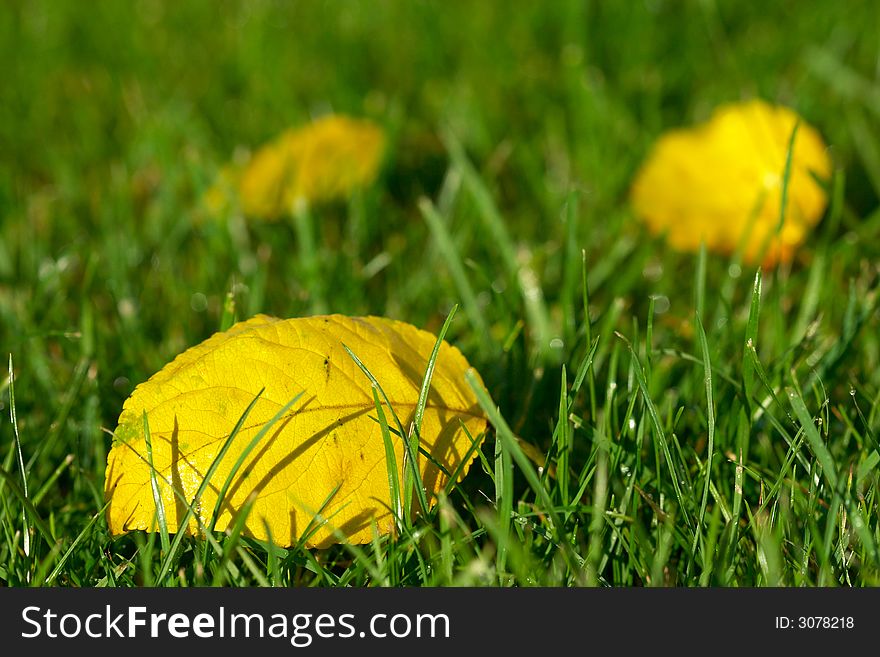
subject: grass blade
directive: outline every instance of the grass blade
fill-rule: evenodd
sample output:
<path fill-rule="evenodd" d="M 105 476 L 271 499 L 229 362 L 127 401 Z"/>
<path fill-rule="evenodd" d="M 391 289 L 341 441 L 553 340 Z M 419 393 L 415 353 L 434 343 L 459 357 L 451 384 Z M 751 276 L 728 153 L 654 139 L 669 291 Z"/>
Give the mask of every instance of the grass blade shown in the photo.
<path fill-rule="evenodd" d="M 379 392 L 384 402 L 391 412 L 403 441 L 405 452 L 405 458 L 411 463 L 417 463 L 416 456 L 410 442 L 404 438 L 407 434 L 389 399 L 376 378 L 357 356 L 353 353 L 349 347 L 343 344 L 344 349 Z M 423 514 L 427 514 L 429 508 L 420 471 L 414 467 L 413 474 L 415 492 Z M 409 499 L 409 491 L 404 489 L 404 512 L 408 517 L 411 510 Z"/>
<path fill-rule="evenodd" d="M 482 309 L 467 276 L 461 257 L 448 231 L 444 221 L 435 208 L 431 201 L 423 197 L 419 202 L 419 208 L 443 257 L 443 261 L 448 269 L 463 304 L 465 313 L 473 329 L 482 339 L 487 346 L 493 346 L 488 339 L 489 333 Z"/>
<path fill-rule="evenodd" d="M 616 333 L 625 343 L 630 353 L 633 369 L 654 429 L 656 438 L 659 442 L 666 461 L 679 507 L 686 524 L 691 527 L 692 523 L 688 514 L 680 484 L 678 470 L 674 463 L 664 429 L 657 410 L 650 395 L 644 372 L 637 356 L 630 342 L 620 334 Z"/>
<path fill-rule="evenodd" d="M 147 453 L 150 471 L 150 480 L 152 495 L 156 510 L 157 523 L 159 528 L 163 554 L 168 554 L 170 547 L 170 543 L 163 499 L 161 495 L 156 476 L 157 472 L 154 464 L 152 442 L 148 419 L 146 411 L 144 409 L 142 419 Z"/>

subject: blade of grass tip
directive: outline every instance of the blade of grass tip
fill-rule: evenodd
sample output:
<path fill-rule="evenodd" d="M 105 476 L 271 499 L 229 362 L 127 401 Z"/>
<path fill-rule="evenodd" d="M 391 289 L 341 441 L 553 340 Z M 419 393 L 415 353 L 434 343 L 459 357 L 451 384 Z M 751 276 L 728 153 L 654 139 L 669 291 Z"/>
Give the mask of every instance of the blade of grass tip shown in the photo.
<path fill-rule="evenodd" d="M 410 521 L 403 514 L 403 502 L 400 488 L 399 475 L 394 448 L 386 417 L 379 399 L 376 387 L 372 386 L 371 388 L 379 422 L 386 456 L 386 465 L 389 487 L 389 499 L 393 513 L 396 526 Z"/>
<path fill-rule="evenodd" d="M 154 464 L 152 442 L 147 413 L 144 409 L 143 414 L 143 427 L 150 472 L 150 478 L 151 488 L 154 504 L 156 508 L 156 514 L 160 535 L 162 550 L 163 554 L 167 554 L 170 548 L 170 541 L 169 537 L 164 504 L 161 494 L 156 476 L 157 472 Z"/>
<path fill-rule="evenodd" d="M 789 189 L 795 140 L 800 126 L 800 121 L 798 118 L 793 128 L 788 143 L 785 163 L 783 173 L 779 217 L 776 229 L 776 236 L 780 235 L 783 229 L 785 220 L 785 214 L 788 204 Z"/>
<path fill-rule="evenodd" d="M 218 494 L 212 514 L 209 529 L 213 532 L 220 514 L 220 510 L 227 493 L 237 473 L 250 453 L 278 421 L 286 415 L 294 404 L 302 398 L 305 391 L 301 391 L 290 400 L 265 424 L 261 428 L 240 453 L 228 474 Z"/>
<path fill-rule="evenodd" d="M 762 274 L 760 269 L 757 269 L 755 277 L 752 292 L 747 326 L 745 348 L 743 354 L 743 362 L 742 366 L 745 401 L 749 409 L 754 410 L 755 374 L 753 360 L 750 356 L 749 351 L 756 350 L 761 302 L 762 288 Z"/>
<path fill-rule="evenodd" d="M 585 372 L 589 374 L 588 385 L 590 408 L 590 420 L 595 421 L 597 405 L 596 398 L 595 373 L 592 363 L 599 340 L 599 336 L 593 342 L 592 327 L 590 312 L 588 274 L 588 269 L 586 251 L 582 249 L 582 298 L 584 318 L 583 322 L 586 346 L 592 345 L 589 360 L 589 364 Z M 582 379 L 579 374 L 575 382 L 575 389 L 579 389 Z"/>
<path fill-rule="evenodd" d="M 413 420 L 408 437 L 411 452 L 418 458 L 418 454 L 423 451 L 420 447 L 421 439 L 420 434 L 431 385 L 433 375 L 440 348 L 457 310 L 457 303 L 451 309 L 439 332 L 430 356 L 427 363 L 414 413 Z M 408 490 L 413 485 L 414 481 L 413 473 L 419 471 L 418 461 L 410 461 L 412 468 L 405 468 L 405 484 Z"/>
<path fill-rule="evenodd" d="M 695 311 L 700 317 L 704 316 L 705 303 L 707 252 L 705 242 L 701 241 L 698 256 L 695 277 L 695 297 L 694 299 Z"/>
<path fill-rule="evenodd" d="M 10 404 L 10 420 L 12 425 L 16 452 L 22 483 L 21 488 L 24 500 L 28 500 L 28 489 L 27 474 L 23 454 L 17 420 L 14 385 L 13 357 L 10 352 L 8 360 L 8 389 Z M 30 557 L 30 531 L 27 520 L 27 513 L 23 508 L 23 549 L 26 557 Z"/>
<path fill-rule="evenodd" d="M 692 523 L 685 504 L 679 481 L 679 475 L 672 456 L 659 414 L 650 396 L 644 372 L 632 345 L 621 333 L 614 333 L 624 342 L 631 355 L 633 369 L 654 429 L 656 438 L 659 442 L 669 470 L 671 479 L 680 510 L 687 526 L 691 529 Z"/>
<path fill-rule="evenodd" d="M 430 200 L 424 197 L 419 200 L 419 208 L 428 226 L 447 267 L 463 304 L 465 313 L 472 327 L 481 337 L 485 346 L 495 349 L 495 345 L 489 338 L 490 334 L 481 308 L 476 295 L 469 281 L 460 255 L 449 233 L 444 221 Z"/>
<path fill-rule="evenodd" d="M 571 431 L 569 421 L 569 403 L 566 372 L 564 364 L 561 373 L 561 382 L 559 404 L 559 416 L 556 434 L 557 444 L 557 478 L 562 506 L 568 506 L 570 501 L 569 492 L 569 471 L 570 453 L 572 448 L 570 435 Z"/>
<path fill-rule="evenodd" d="M 440 348 L 457 310 L 458 307 L 456 303 L 451 309 L 439 332 L 427 364 L 414 414 L 413 427 L 411 434 L 415 434 L 416 438 L 419 437 L 429 393 L 430 387 Z M 418 443 L 412 447 L 417 449 Z"/>
<path fill-rule="evenodd" d="M 712 373 L 708 344 L 704 328 L 699 313 L 694 317 L 704 365 L 704 378 L 707 402 L 708 441 L 706 465 L 706 472 L 700 509 L 693 543 L 688 565 L 689 567 L 697 548 L 698 537 L 702 538 L 704 518 L 707 506 L 714 454 L 715 426 L 715 414 Z"/>
<path fill-rule="evenodd" d="M 236 313 L 235 290 L 236 284 L 234 278 L 232 284 L 225 298 L 219 330 L 222 332 L 228 330 L 236 321 Z"/>
<path fill-rule="evenodd" d="M 583 382 L 587 375 L 591 370 L 599 342 L 598 335 L 592 342 L 587 353 L 582 360 L 578 367 L 571 391 L 570 407 L 574 405 L 575 398 L 581 387 Z"/>
<path fill-rule="evenodd" d="M 410 442 L 404 438 L 407 434 L 389 399 L 376 378 L 363 363 L 351 350 L 348 346 L 343 344 L 345 350 L 362 372 L 378 390 L 384 402 L 391 412 L 396 424 L 404 446 L 406 459 L 413 463 L 417 463 Z M 423 514 L 427 514 L 429 508 L 420 472 L 416 468 L 413 473 L 416 495 Z M 409 491 L 404 490 L 405 507 L 404 511 L 408 516 L 411 509 L 407 500 Z"/>
<path fill-rule="evenodd" d="M 183 519 L 179 520 L 177 532 L 166 556 L 161 565 L 159 575 L 162 579 L 169 572 L 176 554 L 186 533 L 189 521 L 195 514 L 195 510 L 199 505 L 202 495 L 238 433 L 252 410 L 266 389 L 262 388 L 250 403 L 240 417 L 232 431 L 213 460 L 201 482 L 191 502 L 186 505 L 186 511 Z M 206 537 L 214 541 L 211 532 L 205 531 Z"/>

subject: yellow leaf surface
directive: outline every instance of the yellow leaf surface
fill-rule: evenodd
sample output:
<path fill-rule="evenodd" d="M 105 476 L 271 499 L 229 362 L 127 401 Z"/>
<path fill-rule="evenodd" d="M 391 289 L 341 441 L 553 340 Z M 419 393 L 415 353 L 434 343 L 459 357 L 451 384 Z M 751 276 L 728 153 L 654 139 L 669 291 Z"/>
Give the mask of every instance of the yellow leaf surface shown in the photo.
<path fill-rule="evenodd" d="M 761 257 L 766 267 L 780 261 L 789 261 L 823 215 L 827 202 L 826 192 L 815 179 L 829 180 L 832 170 L 832 163 L 825 144 L 817 130 L 805 122 L 791 109 L 757 100 L 719 106 L 705 124 L 668 131 L 658 139 L 636 176 L 631 192 L 632 207 L 653 233 L 666 235 L 671 246 L 681 251 L 696 251 L 703 242 L 709 250 L 726 254 L 733 253 L 742 245 L 745 262 L 755 262 Z M 780 230 L 780 211 L 786 162 L 790 138 L 795 124 L 799 124 L 793 148 L 784 219 Z"/>
<path fill-rule="evenodd" d="M 290 128 L 255 151 L 249 161 L 242 165 L 230 164 L 222 168 L 215 182 L 204 195 L 203 204 L 210 215 L 219 216 L 236 204 L 248 218 L 273 220 L 288 215 L 298 203 L 303 202 L 308 205 L 348 197 L 356 190 L 370 185 L 379 174 L 385 149 L 385 134 L 380 126 L 368 120 L 339 115 L 328 115 L 297 128 Z"/>
<path fill-rule="evenodd" d="M 136 529 L 157 531 L 157 525 L 143 425 L 143 412 L 147 412 L 155 467 L 169 531 L 176 532 L 187 511 L 174 488 L 190 503 L 212 462 L 248 405 L 265 388 L 209 483 L 195 512 L 207 527 L 219 493 L 239 455 L 262 427 L 299 393 L 303 395 L 251 451 L 229 486 L 215 529 L 227 528 L 252 492 L 257 496 L 245 525 L 245 534 L 266 541 L 265 520 L 277 545 L 295 545 L 333 490 L 338 489 L 320 514 L 330 521 L 309 539 L 307 545 L 322 547 L 338 541 L 333 527 L 354 543 L 371 541 L 374 520 L 381 534 L 394 531 L 384 445 L 369 380 L 344 349 L 346 344 L 377 379 L 406 430 L 410 428 L 425 370 L 437 337 L 406 323 L 378 317 L 321 316 L 283 320 L 258 314 L 188 350 L 136 388 L 123 407 L 108 460 L 105 483 L 108 525 L 113 535 Z M 480 440 L 488 423 L 463 375 L 471 366 L 457 349 L 443 342 L 437 359 L 421 431 L 421 447 L 446 469 L 446 474 L 422 454 L 418 461 L 429 501 L 447 484 L 472 445 L 461 425 Z M 404 446 L 393 433 L 398 474 L 402 476 Z M 196 534 L 200 528 L 194 517 L 186 530 Z M 391 428 L 396 427 L 387 406 L 384 410 Z"/>

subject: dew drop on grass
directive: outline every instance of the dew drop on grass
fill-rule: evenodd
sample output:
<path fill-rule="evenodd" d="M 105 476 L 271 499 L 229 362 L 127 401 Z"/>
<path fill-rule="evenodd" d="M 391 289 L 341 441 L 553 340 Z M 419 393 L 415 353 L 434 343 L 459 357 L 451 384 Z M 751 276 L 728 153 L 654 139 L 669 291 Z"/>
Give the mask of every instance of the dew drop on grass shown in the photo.
<path fill-rule="evenodd" d="M 663 276 L 663 267 L 661 261 L 651 261 L 643 269 L 642 274 L 645 279 L 652 282 L 658 281 Z"/>
<path fill-rule="evenodd" d="M 207 309 L 208 305 L 208 300 L 205 294 L 199 292 L 195 292 L 191 297 L 190 301 L 190 305 L 191 309 L 195 312 L 203 312 Z"/>
<path fill-rule="evenodd" d="M 654 313 L 658 315 L 666 313 L 670 308 L 671 305 L 668 297 L 664 295 L 653 295 L 654 305 Z"/>

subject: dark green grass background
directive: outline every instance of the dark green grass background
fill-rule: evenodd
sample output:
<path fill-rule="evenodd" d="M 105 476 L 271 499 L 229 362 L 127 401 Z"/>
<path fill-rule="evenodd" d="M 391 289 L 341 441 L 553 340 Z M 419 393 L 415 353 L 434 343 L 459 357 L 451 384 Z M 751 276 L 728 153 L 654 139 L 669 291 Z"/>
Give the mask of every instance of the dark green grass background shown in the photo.
<path fill-rule="evenodd" d="M 880 576 L 877 480 L 880 386 L 877 299 L 880 214 L 880 10 L 875 2 L 156 2 L 12 2 L 0 7 L 0 349 L 13 357 L 16 412 L 32 506 L 23 511 L 7 377 L 1 377 L 0 457 L 9 476 L 0 483 L 0 584 L 349 584 L 876 585 Z M 513 431 L 571 476 L 539 476 L 554 506 L 549 510 L 518 465 L 495 477 L 512 453 L 495 449 L 494 432 L 465 482 L 408 536 L 378 542 L 353 558 L 350 549 L 269 551 L 251 541 L 220 538 L 224 559 L 191 540 L 170 573 L 161 572 L 157 537 L 110 539 L 100 514 L 106 453 L 121 405 L 136 384 L 220 327 L 226 293 L 233 291 L 237 315 L 299 316 L 323 307 L 337 313 L 390 315 L 436 331 L 463 291 L 453 260 L 461 264 L 477 305 L 460 309 L 448 335 L 478 370 Z M 755 270 L 724 257 L 674 253 L 640 229 L 627 207 L 626 193 L 636 167 L 660 131 L 706 118 L 716 104 L 755 96 L 792 106 L 826 137 L 835 165 L 835 201 L 793 264 L 763 273 L 759 321 L 748 330 Z M 257 146 L 286 128 L 330 111 L 370 117 L 388 130 L 389 149 L 379 181 L 349 201 L 314 209 L 317 266 L 304 259 L 291 223 L 200 222 L 199 198 L 237 148 Z M 709 356 L 716 428 L 705 512 L 703 506 L 709 420 L 703 349 Z M 452 252 L 418 209 L 422 196 L 436 203 Z M 599 346 L 578 390 L 571 385 L 589 350 L 587 331 Z M 520 288 L 537 282 L 544 302 L 528 307 Z M 589 328 L 583 311 L 582 250 L 589 280 Z M 707 334 L 703 344 L 694 320 L 697 308 Z M 761 367 L 749 356 L 747 338 L 752 336 Z M 22 530 L 34 532 L 25 552 Z"/>

